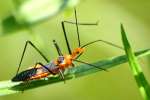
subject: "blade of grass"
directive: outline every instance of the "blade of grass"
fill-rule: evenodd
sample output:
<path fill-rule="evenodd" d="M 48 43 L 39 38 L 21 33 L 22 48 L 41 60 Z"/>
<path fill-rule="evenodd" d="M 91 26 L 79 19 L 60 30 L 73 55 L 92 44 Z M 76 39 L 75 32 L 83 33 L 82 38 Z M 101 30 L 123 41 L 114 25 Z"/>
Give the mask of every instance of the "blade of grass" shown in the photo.
<path fill-rule="evenodd" d="M 125 50 L 126 54 L 128 58 L 130 67 L 135 79 L 140 91 L 141 95 L 143 96 L 144 100 L 150 100 L 150 88 L 149 84 L 144 75 L 140 65 L 139 65 L 136 57 L 133 52 L 131 47 L 128 41 L 125 30 L 124 29 L 122 23 L 121 26 L 121 30 L 122 40 Z"/>
<path fill-rule="evenodd" d="M 20 92 L 22 89 L 26 90 L 39 87 L 50 84 L 54 84 L 62 81 L 59 76 L 55 76 L 57 77 L 50 77 L 46 79 L 48 80 L 43 79 L 39 80 L 30 81 L 28 84 L 20 82 L 11 82 L 10 80 L 6 81 L 1 81 L 0 84 L 0 96 L 16 93 Z M 67 80 L 71 79 L 76 78 L 87 75 L 100 71 L 102 70 L 99 70 L 93 67 L 85 65 L 79 65 L 79 66 L 72 68 L 68 70 L 67 74 L 65 74 L 65 79 Z M 119 56 L 111 58 L 104 60 L 98 61 L 94 63 L 92 64 L 94 64 L 100 67 L 100 68 L 104 68 L 106 69 L 115 67 L 120 64 L 122 64 L 128 61 L 127 56 L 125 55 L 121 55 L 123 56 Z M 138 58 L 141 57 L 148 55 L 150 55 L 150 49 L 145 49 L 147 50 L 143 50 L 135 53 L 135 54 Z"/>

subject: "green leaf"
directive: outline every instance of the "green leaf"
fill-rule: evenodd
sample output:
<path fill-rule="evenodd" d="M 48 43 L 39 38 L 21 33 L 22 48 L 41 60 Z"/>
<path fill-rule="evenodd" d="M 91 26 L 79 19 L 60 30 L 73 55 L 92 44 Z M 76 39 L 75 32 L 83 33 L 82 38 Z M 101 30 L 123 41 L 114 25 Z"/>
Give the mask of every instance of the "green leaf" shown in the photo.
<path fill-rule="evenodd" d="M 144 100 L 150 100 L 150 87 L 148 81 L 146 79 L 140 66 L 138 63 L 136 56 L 135 56 L 129 43 L 124 29 L 122 24 L 121 23 L 121 28 L 122 40 L 125 50 L 126 53 L 129 61 L 129 64 L 135 79 L 138 86 L 141 94 L 144 98 Z"/>
<path fill-rule="evenodd" d="M 57 14 L 61 11 L 65 9 L 66 8 L 70 7 L 72 8 L 77 4 L 78 0 L 13 0 L 14 2 L 15 8 L 14 13 L 17 21 L 22 24 L 23 23 L 29 24 L 33 24 L 39 22 L 48 18 L 50 18 Z"/>
<path fill-rule="evenodd" d="M 3 20 L 1 24 L 2 24 L 2 29 L 3 31 L 1 35 L 5 35 L 12 34 L 14 32 L 21 31 L 19 30 L 27 29 L 29 26 L 26 24 L 19 24 L 14 17 L 15 16 L 11 16 L 7 17 L 7 18 Z"/>
<path fill-rule="evenodd" d="M 56 77 L 50 77 L 46 79 L 44 79 L 29 81 L 28 83 L 18 82 L 11 82 L 10 80 L 6 81 L 4 81 L 0 82 L 0 96 L 16 93 L 21 92 L 21 90 L 26 90 L 39 87 L 50 84 L 55 84 L 59 82 L 63 82 L 62 81 L 59 76 L 54 76 Z M 79 65 L 79 66 L 72 68 L 70 68 L 67 72 L 67 74 L 65 74 L 65 79 L 68 80 L 76 78 L 87 75 L 98 72 L 98 71 L 102 71 L 100 70 L 99 70 L 93 67 L 85 65 Z M 117 67 L 117 65 L 122 64 L 128 61 L 128 60 L 126 55 L 121 55 L 123 56 L 119 56 L 111 58 L 104 60 L 98 61 L 92 64 L 98 65 L 96 66 L 99 66 L 99 68 L 103 68 L 107 69 L 110 68 Z M 142 57 L 150 54 L 150 49 L 145 49 L 147 50 L 140 51 L 135 53 L 136 56 L 138 57 Z"/>
<path fill-rule="evenodd" d="M 33 26 L 34 25 L 53 17 L 59 13 L 63 10 L 68 9 L 72 9 L 78 2 L 78 0 L 13 0 L 14 8 L 12 13 L 13 14 L 9 16 L 2 20 L 2 29 L 3 31 L 1 35 L 5 35 L 25 29 L 27 29 Z M 67 12 L 71 10 L 69 10 L 64 11 Z"/>

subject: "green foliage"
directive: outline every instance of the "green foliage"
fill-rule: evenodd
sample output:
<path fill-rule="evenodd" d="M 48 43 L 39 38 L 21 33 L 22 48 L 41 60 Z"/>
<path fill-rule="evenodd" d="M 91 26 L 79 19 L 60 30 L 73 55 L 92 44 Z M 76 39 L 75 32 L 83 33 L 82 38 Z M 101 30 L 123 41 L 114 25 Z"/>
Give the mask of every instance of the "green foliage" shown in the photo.
<path fill-rule="evenodd" d="M 129 61 L 129 64 L 135 79 L 141 93 L 141 94 L 144 98 L 144 100 L 150 100 L 150 87 L 147 80 L 146 79 L 144 75 L 140 65 L 138 63 L 136 56 L 135 56 L 129 43 L 124 29 L 122 24 L 121 23 L 121 28 L 122 40 L 125 50 L 127 56 Z"/>
<path fill-rule="evenodd" d="M 63 82 L 62 81 L 59 76 L 54 76 L 56 77 L 52 76 L 54 77 L 49 77 L 48 79 L 44 79 L 29 81 L 28 83 L 18 82 L 11 82 L 10 80 L 6 81 L 4 81 L 0 82 L 0 96 L 16 93 L 23 91 L 21 90 L 26 90 L 35 88 L 50 84 L 55 84 L 59 82 Z M 72 68 L 68 69 L 68 70 L 65 75 L 65 79 L 68 80 L 76 78 L 87 75 L 98 72 L 99 71 L 103 71 L 98 69 L 97 69 L 93 67 L 85 65 L 79 65 L 79 66 Z M 107 69 L 110 68 L 117 67 L 117 65 L 122 64 L 128 61 L 128 60 L 126 55 L 121 55 L 123 56 L 119 56 L 111 58 L 104 60 L 98 61 L 92 64 L 96 64 L 95 65 L 99 66 L 99 68 L 103 68 Z M 135 53 L 136 56 L 138 57 L 142 57 L 150 54 L 150 49 L 145 50 L 141 51 Z"/>
<path fill-rule="evenodd" d="M 10 33 L 24 29 L 29 29 L 27 28 L 34 26 L 32 25 L 38 24 L 42 21 L 44 21 L 48 19 L 53 17 L 59 13 L 63 10 L 67 9 L 71 9 L 77 4 L 78 0 L 41 0 L 13 0 L 14 9 L 12 9 L 12 14 L 6 18 L 2 20 L 2 25 L 3 31 L 2 35 L 10 34 Z M 69 11 L 70 10 L 66 10 L 65 12 Z"/>
<path fill-rule="evenodd" d="M 1 35 L 6 35 L 12 33 L 12 32 L 16 32 L 23 29 L 27 29 L 27 27 L 30 27 L 26 24 L 19 24 L 14 17 L 15 16 L 12 16 L 8 17 L 8 18 L 3 20 L 2 22 L 3 34 Z"/>
<path fill-rule="evenodd" d="M 48 18 L 50 18 L 57 14 L 61 11 L 65 9 L 66 8 L 70 7 L 72 8 L 76 5 L 78 0 L 41 0 L 43 1 L 39 0 L 14 0 L 15 9 L 14 11 L 15 17 L 18 22 L 19 23 L 24 23 L 31 24 L 39 22 Z"/>

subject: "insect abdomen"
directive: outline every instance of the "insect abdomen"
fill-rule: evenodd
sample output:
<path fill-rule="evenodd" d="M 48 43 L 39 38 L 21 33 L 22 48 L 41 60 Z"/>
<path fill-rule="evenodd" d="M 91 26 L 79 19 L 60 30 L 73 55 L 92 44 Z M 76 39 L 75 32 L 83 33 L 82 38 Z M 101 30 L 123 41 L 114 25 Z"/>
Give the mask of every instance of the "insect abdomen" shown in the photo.
<path fill-rule="evenodd" d="M 26 80 L 30 79 L 30 77 L 34 76 L 36 74 L 37 68 L 31 68 L 33 69 L 26 70 L 18 74 L 14 77 L 10 80 L 12 81 L 15 82 L 24 81 L 28 81 Z"/>

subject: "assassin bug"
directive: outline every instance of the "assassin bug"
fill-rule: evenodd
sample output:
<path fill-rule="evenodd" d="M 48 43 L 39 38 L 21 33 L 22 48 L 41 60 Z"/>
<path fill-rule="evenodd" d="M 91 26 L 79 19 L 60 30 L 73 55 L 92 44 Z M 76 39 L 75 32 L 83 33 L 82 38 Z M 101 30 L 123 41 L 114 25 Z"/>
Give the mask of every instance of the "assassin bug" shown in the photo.
<path fill-rule="evenodd" d="M 101 70 L 107 71 L 105 70 L 107 69 L 99 68 L 98 66 L 82 61 L 77 59 L 84 53 L 86 47 L 94 43 L 98 42 L 102 42 L 118 48 L 123 49 L 122 47 L 116 45 L 106 41 L 102 40 L 97 40 L 93 41 L 81 46 L 80 38 L 79 34 L 79 30 L 78 25 L 96 25 L 99 23 L 78 23 L 76 9 L 74 9 L 75 15 L 75 22 L 66 21 L 62 21 L 61 23 L 64 35 L 65 40 L 69 54 L 64 55 L 61 51 L 61 50 L 56 41 L 54 39 L 53 42 L 59 56 L 58 55 L 57 59 L 51 60 L 50 63 L 46 56 L 44 56 L 44 55 L 31 41 L 27 41 L 24 48 L 19 65 L 16 76 L 15 75 L 12 79 L 13 82 L 22 81 L 26 81 L 38 79 L 48 77 L 48 75 L 52 74 L 53 75 L 60 74 L 63 80 L 65 80 L 64 73 L 65 69 L 69 68 L 71 66 L 75 66 L 73 62 L 75 61 L 76 62 L 82 63 L 87 65 L 92 66 Z M 41 63 L 40 62 L 35 64 L 36 65 L 31 68 L 26 70 L 19 73 L 18 74 L 24 55 L 28 44 L 30 44 L 45 60 L 48 64 L 45 65 Z M 72 51 L 70 47 L 69 41 L 68 40 L 66 31 L 65 27 L 65 23 L 75 24 L 76 26 L 77 33 L 78 39 L 78 47 L 76 48 Z"/>

